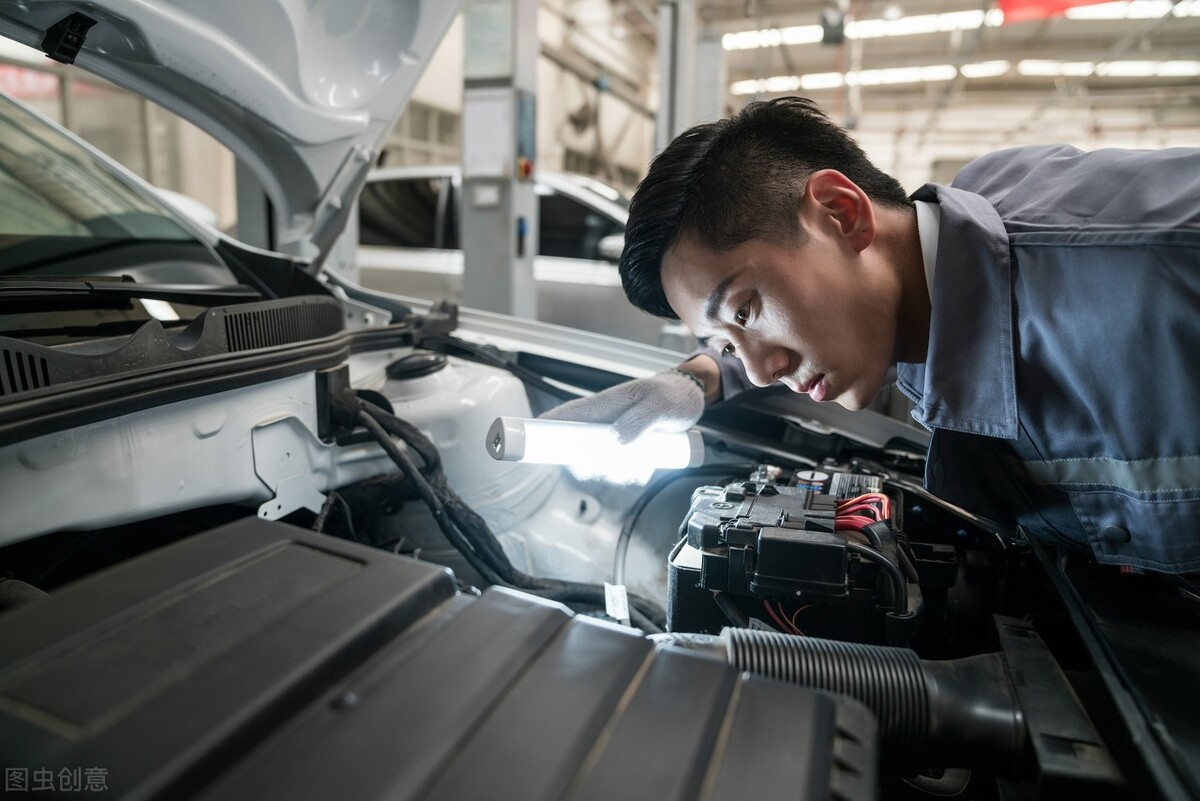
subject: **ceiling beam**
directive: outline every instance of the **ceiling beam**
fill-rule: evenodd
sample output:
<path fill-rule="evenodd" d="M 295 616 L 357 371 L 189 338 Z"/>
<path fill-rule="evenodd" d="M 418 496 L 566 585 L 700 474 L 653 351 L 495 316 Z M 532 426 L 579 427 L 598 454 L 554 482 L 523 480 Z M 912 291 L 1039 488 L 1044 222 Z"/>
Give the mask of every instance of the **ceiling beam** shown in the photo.
<path fill-rule="evenodd" d="M 1104 57 L 1096 60 L 1098 63 L 1117 60 L 1131 49 L 1136 46 L 1169 19 L 1173 19 L 1173 9 L 1181 0 L 1171 0 L 1171 8 L 1162 16 L 1156 19 L 1148 20 L 1116 41 Z M 1051 94 L 1047 97 L 1020 123 L 1009 130 L 1014 131 L 1022 130 L 1035 123 L 1042 114 L 1052 106 L 1061 101 L 1064 94 L 1076 93 L 1087 88 L 1092 78 L 1077 78 L 1061 82 Z"/>

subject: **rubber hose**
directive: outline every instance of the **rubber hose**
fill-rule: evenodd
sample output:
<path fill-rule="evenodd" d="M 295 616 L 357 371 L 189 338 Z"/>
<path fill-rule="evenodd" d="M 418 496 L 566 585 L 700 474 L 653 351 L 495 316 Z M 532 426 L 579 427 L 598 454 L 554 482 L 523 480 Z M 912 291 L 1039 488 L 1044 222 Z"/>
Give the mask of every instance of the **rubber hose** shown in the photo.
<path fill-rule="evenodd" d="M 727 661 L 741 670 L 853 697 L 868 706 L 877 717 L 884 763 L 890 769 L 910 776 L 933 766 L 985 766 L 1005 771 L 1016 771 L 1025 747 L 1025 726 L 1001 654 L 990 654 L 940 662 L 922 660 L 910 649 L 801 637 L 750 629 L 726 628 L 717 640 L 724 645 Z"/>
<path fill-rule="evenodd" d="M 918 655 L 911 650 L 788 635 L 757 630 L 725 628 L 720 636 L 725 643 L 729 662 L 740 669 L 778 679 L 853 697 L 868 706 L 876 716 L 884 752 L 889 763 L 912 766 L 918 771 L 929 763 L 929 698 Z"/>

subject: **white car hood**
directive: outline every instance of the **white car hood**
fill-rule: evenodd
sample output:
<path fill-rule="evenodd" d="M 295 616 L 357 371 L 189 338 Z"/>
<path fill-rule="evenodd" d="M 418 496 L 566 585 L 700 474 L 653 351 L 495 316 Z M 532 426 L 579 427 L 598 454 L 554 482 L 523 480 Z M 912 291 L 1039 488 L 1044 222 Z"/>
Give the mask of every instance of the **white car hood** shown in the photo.
<path fill-rule="evenodd" d="M 150 99 L 199 126 L 226 145 L 261 179 L 273 205 L 277 248 L 292 255 L 319 261 L 344 227 L 352 202 L 378 155 L 379 148 L 405 106 L 420 75 L 461 5 L 461 0 L 106 0 L 102 3 L 55 0 L 0 0 L 0 34 L 41 50 L 48 30 L 75 12 L 94 20 L 73 63 Z"/>

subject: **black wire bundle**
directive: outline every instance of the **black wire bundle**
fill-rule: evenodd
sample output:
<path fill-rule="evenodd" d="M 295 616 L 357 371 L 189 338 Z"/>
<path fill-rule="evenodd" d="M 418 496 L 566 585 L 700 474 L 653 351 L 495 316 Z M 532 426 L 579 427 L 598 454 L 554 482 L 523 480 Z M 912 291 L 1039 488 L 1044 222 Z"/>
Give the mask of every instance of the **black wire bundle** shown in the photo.
<path fill-rule="evenodd" d="M 358 541 L 358 536 L 353 523 L 353 516 L 349 504 L 341 494 L 335 491 L 330 491 L 326 499 L 313 523 L 313 531 L 324 532 L 330 514 L 336 502 L 342 514 L 344 523 L 351 540 Z"/>
<path fill-rule="evenodd" d="M 467 505 L 448 484 L 436 446 L 413 425 L 354 395 L 350 414 L 353 421 L 367 429 L 414 487 L 448 541 L 486 581 L 561 602 L 603 607 L 605 603 L 604 588 L 598 585 L 531 576 L 515 568 L 485 521 Z M 665 624 L 665 612 L 651 600 L 629 593 L 631 623 L 648 632 L 660 632 Z M 393 439 L 397 436 L 418 455 L 424 464 L 422 470 Z"/>
<path fill-rule="evenodd" d="M 509 360 L 493 348 L 468 342 L 450 335 L 434 335 L 425 337 L 420 346 L 430 349 L 440 349 L 452 354 L 465 356 L 481 363 L 508 371 L 528 386 L 542 391 L 561 400 L 572 400 L 580 397 L 578 393 L 573 392 L 550 382 L 536 372 Z"/>

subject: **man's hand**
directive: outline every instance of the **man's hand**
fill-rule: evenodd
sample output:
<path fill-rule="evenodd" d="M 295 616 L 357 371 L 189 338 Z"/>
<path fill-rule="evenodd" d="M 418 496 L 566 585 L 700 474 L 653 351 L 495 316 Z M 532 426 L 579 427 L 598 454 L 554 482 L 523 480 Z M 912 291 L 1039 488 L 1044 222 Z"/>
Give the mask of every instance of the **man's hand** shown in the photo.
<path fill-rule="evenodd" d="M 645 378 L 625 382 L 590 396 L 565 403 L 543 414 L 542 418 L 583 422 L 613 423 L 621 442 L 630 442 L 650 429 L 674 431 L 686 430 L 697 422 L 703 413 L 706 397 L 715 398 L 718 391 L 710 382 L 719 382 L 719 372 L 710 358 L 700 355 L 677 368 Z M 693 369 L 701 359 L 711 363 L 716 377 L 706 376 L 707 381 L 696 375 L 709 365 L 700 363 L 700 370 Z"/>

